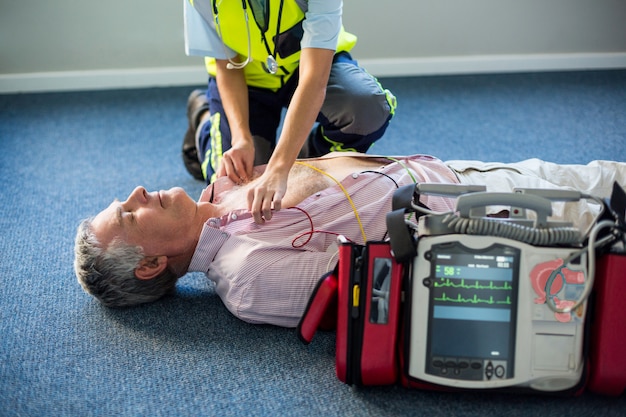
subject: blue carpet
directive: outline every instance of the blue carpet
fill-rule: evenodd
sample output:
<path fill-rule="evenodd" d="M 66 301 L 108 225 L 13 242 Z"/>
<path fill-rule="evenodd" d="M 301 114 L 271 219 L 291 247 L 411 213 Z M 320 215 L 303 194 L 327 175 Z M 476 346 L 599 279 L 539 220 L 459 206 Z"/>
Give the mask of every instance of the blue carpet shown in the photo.
<path fill-rule="evenodd" d="M 334 369 L 334 333 L 320 333 L 309 347 L 301 344 L 291 329 L 249 325 L 232 317 L 221 304 L 212 287 L 201 275 L 191 274 L 181 280 L 176 295 L 144 307 L 121 310 L 104 309 L 82 291 L 72 272 L 74 230 L 80 220 L 101 210 L 115 197 L 125 198 L 137 184 L 156 190 L 180 185 L 197 198 L 203 185 L 188 176 L 180 160 L 180 143 L 186 127 L 185 102 L 191 86 L 159 89 L 8 95 L 0 96 L 0 416 L 209 416 L 316 415 L 339 416 L 419 415 L 432 416 L 618 416 L 626 412 L 626 396 L 607 398 L 589 393 L 577 398 L 412 391 L 396 386 L 354 390 L 337 380 Z M 397 95 L 399 108 L 386 136 L 372 148 L 373 153 L 394 154 L 429 153 L 444 159 L 474 159 L 508 161 L 537 157 L 561 163 L 585 163 L 593 159 L 626 160 L 626 71 L 394 78 L 380 80 Z"/>

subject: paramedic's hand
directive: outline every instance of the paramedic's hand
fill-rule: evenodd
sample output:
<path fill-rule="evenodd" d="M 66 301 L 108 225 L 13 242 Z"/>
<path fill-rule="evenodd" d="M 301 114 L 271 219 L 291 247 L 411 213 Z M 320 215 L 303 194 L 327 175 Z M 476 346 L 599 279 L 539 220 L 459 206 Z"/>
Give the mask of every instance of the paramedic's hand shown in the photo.
<path fill-rule="evenodd" d="M 257 224 L 261 224 L 272 219 L 272 210 L 277 211 L 281 209 L 281 202 L 286 192 L 287 188 L 288 170 L 285 172 L 275 172 L 266 170 L 258 180 L 254 188 L 248 190 L 247 198 L 248 202 L 248 208 Z"/>
<path fill-rule="evenodd" d="M 226 176 L 237 184 L 246 183 L 252 179 L 255 154 L 254 144 L 250 141 L 245 141 L 240 145 L 235 145 L 223 154 L 217 173 L 218 177 Z"/>

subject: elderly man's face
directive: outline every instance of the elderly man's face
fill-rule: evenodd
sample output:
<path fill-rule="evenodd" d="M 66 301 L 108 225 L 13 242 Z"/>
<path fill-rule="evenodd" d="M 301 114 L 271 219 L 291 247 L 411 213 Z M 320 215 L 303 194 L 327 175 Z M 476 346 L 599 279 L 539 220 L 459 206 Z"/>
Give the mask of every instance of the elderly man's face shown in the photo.
<path fill-rule="evenodd" d="M 198 215 L 197 204 L 180 188 L 173 188 L 169 190 L 148 193 L 143 187 L 137 187 L 124 202 L 115 200 L 111 205 L 96 216 L 92 223 L 93 230 L 100 242 L 106 246 L 115 238 L 120 238 L 129 244 L 142 246 L 145 256 L 178 256 L 195 247 L 198 230 L 196 226 L 203 223 Z"/>

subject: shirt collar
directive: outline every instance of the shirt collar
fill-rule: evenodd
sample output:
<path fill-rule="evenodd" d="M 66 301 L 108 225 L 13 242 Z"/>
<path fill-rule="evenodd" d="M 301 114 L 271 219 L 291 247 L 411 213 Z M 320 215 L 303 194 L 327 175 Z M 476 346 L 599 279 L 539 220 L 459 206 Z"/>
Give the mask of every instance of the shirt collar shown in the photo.
<path fill-rule="evenodd" d="M 210 224 L 211 219 L 204 224 L 199 240 L 189 266 L 188 272 L 200 272 L 207 273 L 209 269 L 210 264 L 214 259 L 216 255 L 222 246 L 231 236 L 230 234 Z"/>

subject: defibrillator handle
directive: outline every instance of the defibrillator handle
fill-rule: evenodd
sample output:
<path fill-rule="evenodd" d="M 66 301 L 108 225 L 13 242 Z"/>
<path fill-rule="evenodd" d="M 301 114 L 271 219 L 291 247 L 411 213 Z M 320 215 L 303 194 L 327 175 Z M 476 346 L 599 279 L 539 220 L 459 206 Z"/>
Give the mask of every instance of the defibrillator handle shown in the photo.
<path fill-rule="evenodd" d="M 502 193 L 493 192 L 475 192 L 458 196 L 456 208 L 460 216 L 465 218 L 476 217 L 483 217 L 487 214 L 485 209 L 487 206 L 502 205 L 518 208 L 523 208 L 535 211 L 537 218 L 536 222 L 539 227 L 547 224 L 547 217 L 552 215 L 552 205 L 551 201 L 541 196 L 530 194 Z"/>

